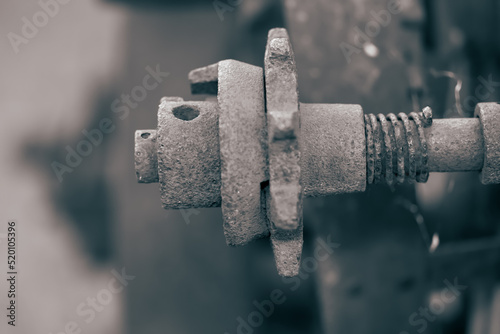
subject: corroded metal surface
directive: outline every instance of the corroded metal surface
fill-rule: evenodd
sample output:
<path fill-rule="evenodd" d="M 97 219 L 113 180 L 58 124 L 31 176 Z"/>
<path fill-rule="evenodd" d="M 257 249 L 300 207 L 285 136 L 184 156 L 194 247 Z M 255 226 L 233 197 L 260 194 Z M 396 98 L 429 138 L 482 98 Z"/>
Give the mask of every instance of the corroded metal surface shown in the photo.
<path fill-rule="evenodd" d="M 205 207 L 219 207 L 221 202 L 220 190 L 221 186 L 220 181 L 219 137 L 218 132 L 218 105 L 214 102 L 174 102 L 163 99 L 158 112 L 158 169 L 161 197 L 164 208 L 169 209 Z"/>
<path fill-rule="evenodd" d="M 296 61 L 285 29 L 272 29 L 269 34 L 265 58 L 265 90 L 263 68 L 229 60 L 192 71 L 189 76 L 193 93 L 217 94 L 217 99 L 203 102 L 185 102 L 179 97 L 163 97 L 158 113 L 158 130 L 137 130 L 135 156 L 137 179 L 141 183 L 159 182 L 164 208 L 222 207 L 226 240 L 229 245 L 242 245 L 254 239 L 270 235 L 278 271 L 281 276 L 293 276 L 298 274 L 303 243 L 302 196 L 317 196 L 364 191 L 367 183 L 376 183 L 384 179 L 390 184 L 401 183 L 407 178 L 425 183 L 429 171 L 481 171 L 482 183 L 500 183 L 500 130 L 499 105 L 494 103 L 480 104 L 475 112 L 478 118 L 437 120 L 432 123 L 432 111 L 426 107 L 421 113 L 364 115 L 360 105 L 334 104 L 298 104 Z"/>
<path fill-rule="evenodd" d="M 407 116 L 403 113 L 385 115 L 379 114 L 376 118 L 374 114 L 365 115 L 365 135 L 367 139 L 367 183 L 376 183 L 384 179 L 391 186 L 395 177 L 398 184 L 406 179 L 410 181 L 427 182 L 428 172 L 451 172 L 478 171 L 483 168 L 483 138 L 479 118 L 457 118 L 432 120 L 428 109 L 426 115 L 413 112 Z"/>
<path fill-rule="evenodd" d="M 415 122 L 416 130 L 418 134 L 420 147 L 420 152 L 418 161 L 419 165 L 419 169 L 416 173 L 416 181 L 422 183 L 427 182 L 429 175 L 428 143 L 427 139 L 425 135 L 424 128 L 432 125 L 432 113 L 431 108 L 427 107 L 423 109 L 422 115 L 418 114 L 415 112 L 410 112 L 409 117 Z"/>
<path fill-rule="evenodd" d="M 428 149 L 429 171 L 435 172 L 480 171 L 483 165 L 483 141 L 479 119 L 475 118 L 454 118 L 452 119 L 441 119 L 433 120 L 433 125 L 424 129 L 425 135 L 428 145 Z"/>
<path fill-rule="evenodd" d="M 153 183 L 158 182 L 157 150 L 157 130 L 137 130 L 135 133 L 135 164 L 136 176 L 139 183 Z"/>
<path fill-rule="evenodd" d="M 269 149 L 268 147 L 271 204 L 268 209 L 272 224 L 280 229 L 293 230 L 299 227 L 302 214 L 302 191 L 300 181 L 300 152 L 298 139 L 300 128 L 297 74 L 293 51 L 286 30 L 282 28 L 276 28 L 269 31 L 264 61 L 265 67 L 266 101 Z"/>
<path fill-rule="evenodd" d="M 264 60 L 265 68 L 266 100 L 268 136 L 268 153 L 269 183 L 267 207 L 270 225 L 271 239 L 275 260 L 280 276 L 293 276 L 298 275 L 303 242 L 302 231 L 302 205 L 303 197 L 301 183 L 300 156 L 301 152 L 299 147 L 300 125 L 297 73 L 293 52 L 286 29 L 276 28 L 269 31 Z"/>
<path fill-rule="evenodd" d="M 364 116 L 367 159 L 367 183 L 370 184 L 385 181 L 390 187 L 394 184 L 401 184 L 406 180 L 410 182 L 426 182 L 428 178 L 428 146 L 424 131 L 424 125 L 430 126 L 432 122 L 432 112 L 430 108 L 426 108 L 426 113 L 411 112 L 408 116 L 404 113 L 383 115 L 368 114 Z"/>
<path fill-rule="evenodd" d="M 303 228 L 301 223 L 300 227 L 294 230 L 277 229 L 273 224 L 269 224 L 270 236 L 271 244 L 277 269 L 280 276 L 289 277 L 295 276 L 299 274 L 303 244 Z M 265 188 L 266 200 L 266 207 L 269 207 L 271 198 L 269 194 L 269 187 Z M 268 218 L 271 219 L 268 210 Z"/>
<path fill-rule="evenodd" d="M 484 162 L 481 173 L 481 182 L 484 184 L 493 184 L 500 183 L 500 105 L 497 103 L 481 103 L 476 106 L 475 115 L 480 118 L 482 132 L 484 140 Z"/>
<path fill-rule="evenodd" d="M 230 245 L 242 245 L 268 234 L 266 211 L 261 204 L 261 183 L 268 181 L 266 154 L 266 128 L 263 73 L 262 68 L 250 65 L 233 60 L 220 61 L 218 67 L 218 101 L 220 113 L 219 118 L 222 208 L 226 241 Z"/>
<path fill-rule="evenodd" d="M 305 196 L 322 196 L 340 193 L 347 193 L 365 190 L 367 177 L 366 172 L 367 161 L 366 157 L 365 130 L 363 119 L 363 109 L 358 105 L 324 104 L 307 104 L 301 103 L 302 134 L 300 138 L 300 145 L 302 149 L 301 169 Z"/>
<path fill-rule="evenodd" d="M 204 94 L 217 95 L 218 85 L 218 63 L 210 65 L 201 68 L 195 69 L 190 72 L 188 76 L 188 80 L 190 81 L 192 94 Z"/>
<path fill-rule="evenodd" d="M 302 150 L 301 174 L 305 197 L 364 191 L 362 176 L 370 183 L 370 178 L 393 177 L 391 143 L 395 142 L 394 133 L 390 131 L 385 115 L 365 115 L 365 127 L 370 127 L 369 135 L 365 131 L 362 138 L 358 130 L 364 124 L 357 115 L 363 111 L 356 105 L 328 104 L 307 104 L 301 103 L 301 112 L 302 134 L 299 139 Z M 479 118 L 452 118 L 433 120 L 432 126 L 420 129 L 410 121 L 409 128 L 417 149 L 419 141 L 418 131 L 421 130 L 427 144 L 428 171 L 436 172 L 482 171 L 486 155 L 486 146 L 483 140 L 483 132 L 489 134 L 490 146 L 495 144 L 495 140 L 499 137 L 494 131 L 500 132 L 500 126 L 492 126 L 484 131 Z M 145 183 L 158 182 L 157 169 L 165 168 L 160 164 L 157 168 L 156 142 L 156 130 L 138 130 L 135 135 L 136 149 L 135 157 L 138 182 Z M 200 145 L 195 147 L 191 146 L 190 152 L 198 158 L 190 166 L 185 155 L 179 155 L 179 164 L 198 170 L 200 165 L 220 165 L 220 156 Z M 220 188 L 203 186 L 206 182 L 204 176 L 187 182 L 193 187 L 204 188 L 203 194 L 210 198 L 220 198 Z M 192 207 L 197 204 L 190 199 L 191 189 L 179 187 L 174 195 L 186 198 L 182 205 Z M 490 178 L 499 167 L 493 157 L 496 151 L 493 147 L 489 152 L 490 166 L 485 169 Z M 361 160 L 357 157 L 361 152 L 361 144 L 368 140 L 366 168 L 361 167 Z M 216 129 L 203 134 L 206 141 L 212 143 L 219 139 Z M 190 137 L 191 125 L 197 127 L 199 123 L 179 122 L 174 123 L 184 125 L 186 130 L 182 135 Z M 418 178 L 422 166 L 417 153 L 415 172 Z M 163 98 L 162 103 L 181 103 L 179 98 Z M 486 124 L 494 125 L 496 113 L 490 113 L 483 117 L 492 117 Z M 168 171 L 176 180 L 183 175 L 173 175 L 174 171 Z M 179 202 L 173 201 L 170 205 L 173 209 Z M 381 131 L 383 136 L 372 135 Z M 220 205 L 220 199 L 214 205 Z"/>

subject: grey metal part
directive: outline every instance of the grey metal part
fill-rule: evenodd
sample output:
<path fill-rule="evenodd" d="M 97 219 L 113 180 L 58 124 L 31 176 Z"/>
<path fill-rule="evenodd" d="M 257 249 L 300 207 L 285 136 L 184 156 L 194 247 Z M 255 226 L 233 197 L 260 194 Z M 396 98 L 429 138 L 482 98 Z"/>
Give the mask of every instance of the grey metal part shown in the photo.
<path fill-rule="evenodd" d="M 271 246 L 272 246 L 275 262 L 279 275 L 285 277 L 292 277 L 299 274 L 301 259 L 303 244 L 303 222 L 301 221 L 298 229 L 292 230 L 277 229 L 273 224 L 269 224 Z M 265 188 L 266 200 L 266 207 L 269 207 L 270 203 L 269 187 Z"/>
<path fill-rule="evenodd" d="M 188 76 L 188 80 L 190 81 L 192 94 L 204 94 L 217 95 L 218 85 L 218 63 L 217 63 L 203 67 L 195 69 L 190 72 Z"/>
<path fill-rule="evenodd" d="M 479 104 L 475 114 L 480 118 L 438 120 L 430 127 L 424 129 L 418 124 L 409 121 L 413 115 L 389 115 L 396 150 L 386 157 L 390 163 L 395 151 L 397 165 L 378 170 L 379 160 L 367 159 L 367 147 L 369 156 L 387 151 L 387 143 L 382 145 L 379 136 L 369 135 L 377 124 L 357 105 L 335 104 L 299 104 L 296 64 L 286 29 L 272 29 L 269 33 L 265 57 L 265 77 L 261 68 L 232 60 L 228 60 L 191 71 L 189 77 L 193 94 L 217 95 L 217 101 L 187 102 L 177 97 L 163 97 L 158 114 L 158 130 L 141 130 L 136 132 L 136 170 L 138 181 L 144 183 L 159 182 L 164 208 L 222 207 L 226 240 L 229 245 L 243 245 L 257 238 L 270 236 L 279 275 L 294 276 L 298 274 L 303 243 L 302 196 L 317 196 L 364 191 L 368 180 L 377 179 L 384 173 L 402 180 L 406 174 L 412 179 L 430 170 L 439 172 L 481 170 L 482 183 L 500 183 L 500 136 L 499 105 L 494 103 Z M 424 108 L 421 122 L 426 126 L 431 126 L 431 108 Z M 424 163 L 417 163 L 416 143 L 422 142 L 421 159 Z M 404 129 L 407 139 L 400 135 Z"/>
<path fill-rule="evenodd" d="M 476 108 L 475 115 L 480 119 L 484 143 L 484 162 L 480 176 L 481 182 L 484 184 L 495 184 L 500 183 L 500 104 L 496 103 L 479 103 Z"/>
<path fill-rule="evenodd" d="M 230 245 L 243 245 L 255 239 L 268 235 L 267 220 L 265 209 L 261 204 L 261 184 L 268 180 L 266 151 L 267 147 L 266 119 L 265 112 L 263 72 L 262 68 L 250 65 L 233 60 L 220 61 L 218 67 L 218 101 L 220 113 L 219 122 L 222 208 L 226 241 Z"/>
<path fill-rule="evenodd" d="M 294 230 L 298 228 L 301 223 L 302 215 L 302 189 L 300 181 L 301 174 L 300 167 L 300 151 L 298 138 L 300 133 L 300 122 L 297 75 L 296 66 L 292 48 L 286 30 L 282 28 L 276 28 L 269 31 L 264 61 L 265 67 L 266 101 L 269 148 L 268 148 L 271 202 L 268 209 L 271 222 L 277 229 Z"/>
<path fill-rule="evenodd" d="M 158 112 L 158 170 L 162 203 L 165 209 L 177 208 L 218 207 L 221 202 L 220 190 L 221 186 L 220 177 L 219 139 L 218 132 L 213 130 L 218 128 L 218 106 L 216 102 L 173 102 L 163 99 Z M 199 111 L 198 116 L 190 120 L 185 120 L 177 117 L 183 117 L 182 112 L 186 113 L 187 118 L 193 117 Z"/>
<path fill-rule="evenodd" d="M 300 108 L 301 112 L 302 128 L 300 143 L 302 150 L 302 176 L 304 187 L 304 195 L 309 196 L 322 196 L 341 193 L 364 191 L 366 187 L 366 144 L 363 111 L 360 105 L 338 104 L 309 104 L 301 103 Z"/>
<path fill-rule="evenodd" d="M 478 118 L 456 118 L 454 119 L 434 119 L 432 126 L 425 128 L 424 131 L 428 146 L 428 157 L 429 171 L 435 172 L 480 171 L 483 165 L 483 137 L 481 133 L 481 126 Z"/>
<path fill-rule="evenodd" d="M 366 182 L 361 179 L 366 170 L 361 166 L 362 143 L 367 139 L 362 139 L 359 130 L 363 123 L 357 119 L 361 111 L 360 105 L 326 104 L 308 104 L 300 103 L 302 135 L 298 139 L 302 150 L 301 164 L 302 182 L 305 197 L 310 197 L 352 192 L 363 191 Z M 497 152 L 493 146 L 497 137 L 494 133 L 489 135 L 489 144 L 490 150 L 487 157 L 486 144 L 483 140 L 484 133 L 496 131 L 494 126 L 484 130 L 480 118 L 435 119 L 432 125 L 424 129 L 428 147 L 428 165 L 431 172 L 481 171 L 485 162 L 485 158 L 489 159 L 489 167 L 485 168 L 487 178 L 492 178 L 492 183 L 500 183 L 494 178 L 495 170 L 500 169 L 499 164 L 495 162 L 493 155 Z M 157 166 L 155 135 L 156 130 L 138 130 L 135 135 L 136 140 L 135 149 L 136 170 L 138 182 L 145 183 L 158 182 L 157 169 L 163 166 Z M 196 151 L 198 161 L 190 167 L 196 169 L 198 163 L 212 165 L 220 164 L 220 157 L 209 151 Z M 491 118 L 487 124 L 494 124 L 494 119 L 496 104 L 492 102 L 489 115 L 483 105 L 483 118 Z M 204 137 L 207 142 L 216 142 L 218 135 L 217 131 L 204 132 Z M 220 197 L 220 189 L 211 186 L 204 191 L 214 191 L 208 197 Z M 181 188 L 176 195 L 184 196 L 183 192 L 190 192 L 188 188 Z M 199 177 L 197 187 L 204 187 L 205 179 Z M 190 203 L 180 201 L 180 205 L 192 207 Z M 178 101 L 178 97 L 162 100 L 168 102 L 172 100 Z M 140 136 L 146 133 L 152 134 L 147 139 Z M 169 204 L 175 209 L 178 202 Z M 197 123 L 189 123 L 189 127 Z M 355 146 L 351 146 L 353 139 Z M 416 135 L 416 129 L 412 130 Z M 485 177 L 484 171 L 481 177 Z"/>
<path fill-rule="evenodd" d="M 139 183 L 151 183 L 158 182 L 157 145 L 157 130 L 137 130 L 135 133 L 135 150 L 134 154 L 135 158 L 135 164 L 136 176 Z"/>
<path fill-rule="evenodd" d="M 282 28 L 276 28 L 269 31 L 264 60 L 265 68 L 266 96 L 267 122 L 268 131 L 269 187 L 267 194 L 267 208 L 270 225 L 271 239 L 276 265 L 281 276 L 294 276 L 299 273 L 301 256 L 303 244 L 303 223 L 302 219 L 303 203 L 303 191 L 301 183 L 301 175 L 300 162 L 301 150 L 299 146 L 300 128 L 300 119 L 298 95 L 298 86 L 296 65 L 291 44 L 286 30 Z"/>

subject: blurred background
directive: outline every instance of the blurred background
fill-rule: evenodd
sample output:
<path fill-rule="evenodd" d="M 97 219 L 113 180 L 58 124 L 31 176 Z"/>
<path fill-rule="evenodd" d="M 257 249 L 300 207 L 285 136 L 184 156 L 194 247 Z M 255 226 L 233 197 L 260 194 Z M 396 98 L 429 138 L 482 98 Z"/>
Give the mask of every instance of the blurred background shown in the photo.
<path fill-rule="evenodd" d="M 2 311 L 1 333 L 142 333 L 435 333 L 500 334 L 499 236 L 500 218 L 499 186 L 481 186 L 476 173 L 432 174 L 427 184 L 396 187 L 372 186 L 365 193 L 306 200 L 304 211 L 305 237 L 304 258 L 311 256 L 316 238 L 330 239 L 341 246 L 315 270 L 291 282 L 278 277 L 268 239 L 238 249 L 225 245 L 220 208 L 184 212 L 162 210 L 158 184 L 137 184 L 134 169 L 134 130 L 156 128 L 157 107 L 162 96 L 180 96 L 187 100 L 201 99 L 191 95 L 187 75 L 190 70 L 230 58 L 262 66 L 267 33 L 271 27 L 287 27 L 296 54 L 301 102 L 361 104 L 366 113 L 408 112 L 430 105 L 436 117 L 472 117 L 477 102 L 500 101 L 500 3 L 495 0 L 399 0 L 400 11 L 384 22 L 379 13 L 388 10 L 391 0 L 238 0 L 204 1 L 4 0 L 0 6 L 1 51 L 0 196 L 0 254 L 5 254 L 8 219 L 18 223 L 18 317 L 16 327 L 8 326 Z M 282 291 L 285 300 L 260 322 L 251 318 L 275 288 Z M 103 127 L 109 130 L 94 138 L 96 144 L 82 149 L 89 153 L 80 160 L 71 157 L 74 167 L 60 167 L 88 134 Z M 138 101 L 129 97 L 151 71 L 162 72 L 154 88 Z M 356 48 L 352 38 L 375 24 L 380 29 Z M 1 297 L 7 289 L 5 278 L 0 283 Z M 339 46 L 350 44 L 352 52 L 348 54 Z M 1 256 L 0 267 L 6 268 L 6 257 Z M 4 310 L 8 299 L 2 297 L 0 304 Z"/>

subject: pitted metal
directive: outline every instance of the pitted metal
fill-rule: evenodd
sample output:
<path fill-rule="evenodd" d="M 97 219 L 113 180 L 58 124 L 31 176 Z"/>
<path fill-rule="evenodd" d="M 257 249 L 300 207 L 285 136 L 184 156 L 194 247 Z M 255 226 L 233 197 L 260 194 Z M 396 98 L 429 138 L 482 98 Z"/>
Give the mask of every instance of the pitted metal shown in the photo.
<path fill-rule="evenodd" d="M 422 123 L 424 127 L 428 127 L 432 125 L 433 118 L 432 117 L 432 109 L 428 106 L 422 110 L 421 116 L 422 120 Z"/>
<path fill-rule="evenodd" d="M 374 147 L 373 134 L 373 130 L 371 126 L 371 122 L 369 116 L 365 114 L 364 116 L 365 126 L 366 145 L 367 149 L 367 183 L 372 184 L 374 180 L 375 157 Z"/>
<path fill-rule="evenodd" d="M 432 124 L 432 111 L 429 107 L 425 107 L 421 114 L 414 112 L 409 113 L 409 118 L 414 121 L 417 131 L 418 135 L 419 147 L 419 164 L 418 171 L 416 171 L 416 182 L 423 183 L 427 182 L 429 176 L 428 155 L 428 146 L 427 141 L 424 130 L 424 127 L 430 127 Z"/>
<path fill-rule="evenodd" d="M 375 132 L 378 128 L 376 124 L 380 121 L 380 127 L 382 131 L 382 134 L 374 134 L 373 137 L 379 138 L 378 142 L 377 155 L 376 165 L 379 171 L 375 179 L 375 183 L 379 182 L 381 178 L 382 173 L 382 169 L 386 181 L 389 186 L 392 186 L 394 182 L 393 163 L 393 148 L 396 144 L 394 133 L 394 131 L 390 131 L 389 123 L 386 118 L 384 114 L 378 114 L 377 117 L 370 115 L 371 121 L 371 127 Z M 385 149 L 385 165 L 382 161 L 382 140 L 383 142 L 383 146 Z"/>
<path fill-rule="evenodd" d="M 374 174 L 374 182 L 376 183 L 380 182 L 382 176 L 383 170 L 383 154 L 382 147 L 383 143 L 386 150 L 394 145 L 393 135 L 392 139 L 388 131 L 388 123 L 383 114 L 379 114 L 376 116 L 373 114 L 369 114 L 370 122 L 370 126 L 373 132 L 374 144 L 375 153 Z M 387 150 L 391 154 L 390 156 L 391 166 L 387 163 L 384 171 L 385 175 L 393 176 L 392 172 L 389 172 L 387 166 L 388 166 L 392 169 L 392 150 Z M 387 184 L 391 185 L 390 180 Z M 381 129 L 382 133 L 379 133 Z M 389 156 L 387 159 L 389 160 Z"/>
<path fill-rule="evenodd" d="M 484 165 L 483 165 L 480 177 L 483 184 L 493 184 L 500 183 L 500 136 L 499 132 L 500 126 L 500 104 L 496 103 L 481 103 L 477 105 L 474 116 L 479 117 L 481 124 L 482 132 L 484 139 Z"/>
<path fill-rule="evenodd" d="M 192 101 L 188 102 L 163 99 L 160 105 L 158 113 L 158 149 L 157 154 L 160 189 L 163 206 L 167 209 L 211 207 L 219 207 L 221 202 L 221 174 L 220 167 L 219 138 L 218 131 L 214 131 L 218 126 L 218 106 L 216 102 L 208 102 Z"/>
<path fill-rule="evenodd" d="M 300 129 L 297 72 L 292 48 L 286 30 L 282 28 L 276 28 L 269 31 L 264 60 L 265 70 L 266 100 L 269 150 L 268 151 L 271 201 L 269 211 L 271 222 L 277 229 L 294 230 L 300 227 L 302 214 L 302 190 L 300 182 L 300 164 L 299 133 Z"/>
<path fill-rule="evenodd" d="M 191 84 L 191 90 L 192 94 L 202 94 L 217 95 L 218 87 L 218 63 L 209 65 L 202 68 L 194 69 L 189 73 L 188 78 Z"/>
<path fill-rule="evenodd" d="M 303 244 L 303 231 L 302 224 L 296 230 L 288 230 L 276 228 L 275 224 L 269 224 L 270 236 L 271 244 L 273 251 L 274 258 L 277 269 L 280 276 L 289 277 L 295 276 L 299 274 Z M 269 193 L 269 187 L 265 188 L 266 202 L 266 207 L 269 208 L 271 204 L 271 197 Z M 268 215 L 269 221 L 272 219 L 269 215 L 269 210 Z"/>
<path fill-rule="evenodd" d="M 367 178 L 366 169 L 367 164 L 365 131 L 363 111 L 360 105 L 338 104 L 334 105 L 328 104 L 318 104 L 300 103 L 302 125 L 300 143 L 302 150 L 301 169 L 305 196 L 323 196 L 335 194 L 365 191 Z"/>
<path fill-rule="evenodd" d="M 267 146 L 267 139 L 263 74 L 262 68 L 250 65 L 233 60 L 220 61 L 218 68 L 218 86 L 219 122 L 222 208 L 226 241 L 230 245 L 243 245 L 255 239 L 268 235 L 267 220 L 265 208 L 261 206 L 261 184 L 268 180 L 266 152 Z"/>
<path fill-rule="evenodd" d="M 158 179 L 157 152 L 157 130 L 137 130 L 135 133 L 135 164 L 136 176 L 139 183 L 151 183 L 158 182 L 159 178 Z"/>
<path fill-rule="evenodd" d="M 407 140 L 407 157 L 405 163 L 408 167 L 406 175 L 407 175 L 409 181 L 412 182 L 416 180 L 416 168 L 417 170 L 416 161 L 416 149 L 413 136 L 413 131 L 408 116 L 404 113 L 398 113 L 398 117 L 403 123 L 403 128 L 405 133 L 405 137 Z"/>
<path fill-rule="evenodd" d="M 303 243 L 302 220 L 302 196 L 322 196 L 366 190 L 366 185 L 384 180 L 390 185 L 407 179 L 426 182 L 430 172 L 481 171 L 481 181 L 486 184 L 500 183 L 500 104 L 483 102 L 476 109 L 476 117 L 432 120 L 432 110 L 428 107 L 408 115 L 364 115 L 361 106 L 340 104 L 299 104 L 295 63 L 286 29 L 272 29 L 269 34 L 265 59 L 265 85 L 263 69 L 229 59 L 191 72 L 189 76 L 193 93 L 218 95 L 206 101 L 184 101 L 178 97 L 164 97 L 159 105 L 157 130 L 138 130 L 135 135 L 135 162 L 137 178 L 140 183 L 159 182 L 163 206 L 169 208 L 222 207 L 226 240 L 229 245 L 241 245 L 269 234 L 279 275 L 293 276 L 298 274 Z"/>
<path fill-rule="evenodd" d="M 394 184 L 401 184 L 406 181 L 413 182 L 426 182 L 428 175 L 428 147 L 423 126 L 425 124 L 432 125 L 432 112 L 430 108 L 426 108 L 425 114 L 413 112 L 408 115 L 404 113 L 383 115 L 368 114 L 364 116 L 367 159 L 367 184 L 377 183 L 383 180 L 390 186 Z"/>
<path fill-rule="evenodd" d="M 271 228 L 271 239 L 276 263 L 279 273 L 284 276 L 293 276 L 298 274 L 303 243 L 302 238 L 302 203 L 303 199 L 301 181 L 299 137 L 300 137 L 300 122 L 297 73 L 292 47 L 286 30 L 282 28 L 276 28 L 269 31 L 264 60 L 265 72 L 266 98 L 268 137 L 269 198 L 267 210 Z"/>
<path fill-rule="evenodd" d="M 449 172 L 480 171 L 483 167 L 483 153 L 484 151 L 483 138 L 480 119 L 476 118 L 452 118 L 450 119 L 439 119 L 433 120 L 433 125 L 425 128 L 420 127 L 422 133 L 419 137 L 427 147 L 428 156 L 421 157 L 427 161 L 422 162 L 426 167 L 422 169 L 426 173 L 424 176 L 426 181 L 428 176 L 429 172 Z"/>

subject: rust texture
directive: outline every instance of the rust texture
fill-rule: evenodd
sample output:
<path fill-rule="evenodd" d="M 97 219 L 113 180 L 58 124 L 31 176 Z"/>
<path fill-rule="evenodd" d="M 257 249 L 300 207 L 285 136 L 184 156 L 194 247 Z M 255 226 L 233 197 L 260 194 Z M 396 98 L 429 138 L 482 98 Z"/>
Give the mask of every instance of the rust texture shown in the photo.
<path fill-rule="evenodd" d="M 215 207 L 220 206 L 221 199 L 220 190 L 220 164 L 218 125 L 218 106 L 216 102 L 174 102 L 163 99 L 158 112 L 158 169 L 161 196 L 163 205 L 165 209 L 177 208 Z"/>
<path fill-rule="evenodd" d="M 136 176 L 139 183 L 153 183 L 158 182 L 157 150 L 157 130 L 137 130 L 135 133 L 135 164 Z"/>
<path fill-rule="evenodd" d="M 478 171 L 482 169 L 483 163 L 483 141 L 479 119 L 475 118 L 456 118 L 452 119 L 438 119 L 433 121 L 433 125 L 424 129 L 428 145 L 429 170 L 432 172 L 448 172 L 471 171 Z"/>
<path fill-rule="evenodd" d="M 298 90 L 296 67 L 293 53 L 286 29 L 277 28 L 269 31 L 264 61 L 265 67 L 266 100 L 269 149 L 268 148 L 271 199 L 269 211 L 272 223 L 279 229 L 293 230 L 298 228 L 300 224 L 302 205 L 300 178 L 300 154 L 298 138 L 300 129 L 299 124 L 299 113 Z"/>
<path fill-rule="evenodd" d="M 292 47 L 286 30 L 282 28 L 276 28 L 269 31 L 264 60 L 265 69 L 266 100 L 268 135 L 268 148 L 269 188 L 267 192 L 267 208 L 270 225 L 271 239 L 276 265 L 281 276 L 295 276 L 299 272 L 303 241 L 302 232 L 302 205 L 303 197 L 302 193 L 300 161 L 301 150 L 299 146 L 300 128 L 297 71 Z"/>
<path fill-rule="evenodd" d="M 279 229 L 273 224 L 269 224 L 270 236 L 271 244 L 273 251 L 274 258 L 277 269 L 280 276 L 288 277 L 292 277 L 299 274 L 303 244 L 303 230 L 302 223 L 297 229 L 293 230 Z M 269 187 L 265 188 L 266 202 L 266 207 L 269 208 L 271 204 L 271 197 L 269 193 Z M 271 219 L 268 210 L 268 217 L 270 221 Z"/>
<path fill-rule="evenodd" d="M 366 172 L 366 160 L 365 129 L 363 121 L 363 109 L 358 105 L 326 104 L 300 104 L 302 125 L 301 130 L 302 165 L 301 169 L 305 196 L 323 196 L 332 194 L 356 192 L 365 190 L 367 177 Z"/>
<path fill-rule="evenodd" d="M 158 130 L 138 130 L 135 134 L 135 165 L 138 182 L 145 183 L 159 182 L 163 206 L 168 209 L 222 206 L 224 232 L 228 245 L 243 245 L 255 239 L 269 236 L 280 276 L 296 276 L 299 272 L 303 241 L 302 198 L 364 191 L 367 185 L 384 181 L 391 185 L 408 181 L 427 182 L 428 172 L 480 171 L 483 184 L 500 183 L 500 105 L 496 103 L 481 103 L 476 109 L 476 117 L 432 120 L 432 110 L 425 107 L 421 113 L 364 115 L 360 104 L 299 104 L 295 60 L 286 29 L 272 29 L 269 33 L 264 62 L 265 69 L 233 60 L 227 60 L 191 71 L 189 77 L 193 93 L 218 95 L 206 101 L 189 102 L 177 97 L 163 97 L 158 112 Z"/>
<path fill-rule="evenodd" d="M 405 181 L 414 182 L 427 182 L 428 172 L 451 172 L 478 171 L 483 168 L 483 138 L 480 121 L 476 118 L 458 118 L 433 120 L 429 113 L 429 108 L 426 112 L 420 114 L 413 112 L 407 116 L 403 113 L 384 115 L 365 115 L 365 135 L 367 139 L 367 178 L 368 184 L 375 183 L 385 180 L 389 185 L 400 184 Z"/>
<path fill-rule="evenodd" d="M 419 157 L 419 166 L 420 168 L 418 172 L 416 170 L 416 182 L 427 182 L 429 176 L 428 153 L 428 147 L 427 138 L 425 135 L 424 128 L 432 125 L 432 113 L 430 107 L 425 107 L 421 115 L 415 112 L 411 112 L 409 116 L 414 122 L 418 132 L 420 148 Z"/>
<path fill-rule="evenodd" d="M 366 168 L 368 184 L 377 183 L 384 181 L 390 186 L 394 184 L 401 184 L 406 181 L 413 182 L 426 182 L 429 174 L 428 157 L 428 148 L 427 139 L 423 127 L 432 125 L 432 111 L 427 107 L 425 112 L 418 113 L 412 112 L 408 115 L 400 112 L 397 116 L 391 112 L 387 115 L 380 114 L 376 116 L 372 114 L 364 115 L 364 119 L 366 142 Z"/>
<path fill-rule="evenodd" d="M 300 103 L 302 136 L 298 139 L 302 148 L 301 171 L 304 196 L 310 197 L 361 191 L 365 190 L 365 183 L 375 183 L 378 174 L 379 181 L 390 179 L 396 175 L 397 167 L 388 162 L 393 162 L 391 143 L 395 144 L 394 133 L 390 131 L 385 115 L 365 115 L 364 122 L 360 117 L 361 109 L 360 105 L 324 104 L 308 104 Z M 495 172 L 500 169 L 499 158 L 500 125 L 495 125 L 498 106 L 495 102 L 479 105 L 477 114 L 483 118 L 457 118 L 433 120 L 432 125 L 421 129 L 427 144 L 428 172 L 449 172 L 482 171 L 481 177 L 482 183 L 500 183 L 499 178 Z M 135 159 L 137 179 L 140 183 L 158 182 L 158 169 L 172 168 L 168 166 L 157 166 L 157 139 L 156 130 L 138 130 L 135 134 Z M 178 163 L 186 168 L 167 171 L 175 179 L 182 179 L 191 168 L 193 174 L 200 173 L 207 166 L 220 166 L 220 156 L 213 153 L 219 149 L 214 143 L 218 140 L 218 130 L 204 131 L 204 137 L 207 143 L 211 143 L 213 149 L 208 150 L 202 145 L 186 148 L 198 158 L 190 164 L 186 161 L 190 159 L 185 154 L 177 153 L 179 159 Z M 208 179 L 200 174 L 199 178 L 184 182 L 197 189 L 203 189 L 203 195 L 215 200 L 211 206 L 220 206 L 220 188 L 206 185 Z M 189 197 L 193 194 L 189 188 L 178 186 L 176 192 L 170 191 L 173 195 L 185 198 L 185 200 L 173 200 L 168 203 L 170 208 L 193 207 L 201 205 Z M 419 129 L 415 123 L 410 121 L 408 126 L 416 149 L 415 172 L 417 179 L 422 170 L 419 153 Z M 171 123 L 185 126 L 185 130 L 182 134 L 188 143 L 195 139 L 190 134 L 198 124 L 170 118 Z M 174 102 L 165 98 L 162 103 L 173 106 L 181 105 L 185 102 Z M 181 139 L 170 136 L 170 145 Z M 217 120 L 212 118 L 211 122 L 203 124 L 216 126 Z M 359 157 L 362 152 L 366 152 L 365 163 Z M 366 150 L 362 150 L 361 144 L 367 142 Z M 359 130 L 365 123 L 362 138 Z M 372 135 L 381 131 L 382 136 Z M 405 174 L 410 172 L 405 168 Z M 193 102 L 197 104 L 206 102 Z M 178 131 L 172 130 L 172 134 Z"/>
<path fill-rule="evenodd" d="M 218 87 L 218 63 L 201 68 L 195 69 L 190 72 L 188 76 L 188 80 L 190 81 L 192 94 L 202 94 L 217 95 Z"/>
<path fill-rule="evenodd" d="M 226 242 L 230 245 L 243 245 L 255 239 L 268 235 L 267 220 L 265 210 L 261 205 L 261 183 L 268 181 L 266 154 L 266 142 L 264 90 L 263 73 L 262 68 L 250 65 L 233 60 L 227 60 L 219 62 L 218 83 L 219 125 L 220 147 L 222 209 Z M 217 132 L 215 127 L 210 131 Z"/>
<path fill-rule="evenodd" d="M 481 103 L 476 106 L 475 115 L 480 118 L 482 132 L 484 141 L 484 162 L 480 176 L 482 184 L 495 184 L 500 183 L 500 105 L 497 103 Z"/>

